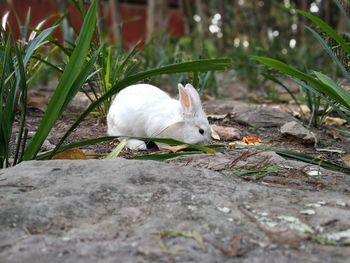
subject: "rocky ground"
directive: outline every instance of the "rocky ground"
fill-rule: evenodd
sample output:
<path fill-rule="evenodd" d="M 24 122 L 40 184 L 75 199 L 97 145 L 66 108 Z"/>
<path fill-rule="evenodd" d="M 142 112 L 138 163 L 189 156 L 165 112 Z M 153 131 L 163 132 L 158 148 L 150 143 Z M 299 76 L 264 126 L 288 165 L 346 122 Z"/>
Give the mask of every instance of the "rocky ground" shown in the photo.
<path fill-rule="evenodd" d="M 336 132 L 337 127 L 330 123 L 319 129 L 306 129 L 297 116 L 294 105 L 268 105 L 256 106 L 232 100 L 206 102 L 206 109 L 218 139 L 215 143 L 224 144 L 216 154 L 187 155 L 163 162 L 127 160 L 123 158 L 92 160 L 58 160 L 38 162 L 25 162 L 13 168 L 0 170 L 0 262 L 184 262 L 347 262 L 350 257 L 350 178 L 348 174 L 324 169 L 319 166 L 285 158 L 272 151 L 245 147 L 241 142 L 244 136 L 254 136 L 262 140 L 261 145 L 298 151 L 345 167 L 349 164 L 350 138 Z M 68 140 L 72 141 L 104 135 L 106 127 L 103 118 L 90 115 Z M 59 121 L 45 145 L 48 149 L 54 145 L 79 112 L 74 105 Z M 82 152 L 89 158 L 97 158 L 113 149 L 115 141 L 97 146 L 92 146 Z M 29 128 L 34 130 L 42 113 L 39 103 L 33 103 L 29 112 Z M 120 156 L 129 157 L 139 154 L 123 150 Z M 343 125 L 342 129 L 350 129 Z"/>
<path fill-rule="evenodd" d="M 232 175 L 229 170 L 221 171 L 223 159 L 229 162 L 237 157 L 237 152 L 227 155 L 184 157 L 169 164 L 160 162 L 127 160 L 120 158 L 107 160 L 27 162 L 10 169 L 0 171 L 0 262 L 206 262 L 347 262 L 350 256 L 349 241 L 350 222 L 349 193 L 350 180 L 347 175 L 320 170 L 318 176 L 308 176 L 307 171 L 319 168 L 303 165 L 304 174 L 295 169 L 302 163 L 285 160 L 271 152 L 260 153 L 243 160 L 239 165 L 263 160 L 267 157 L 285 167 L 284 173 L 272 173 L 261 180 L 250 182 Z M 192 166 L 216 167 L 219 172 Z"/>

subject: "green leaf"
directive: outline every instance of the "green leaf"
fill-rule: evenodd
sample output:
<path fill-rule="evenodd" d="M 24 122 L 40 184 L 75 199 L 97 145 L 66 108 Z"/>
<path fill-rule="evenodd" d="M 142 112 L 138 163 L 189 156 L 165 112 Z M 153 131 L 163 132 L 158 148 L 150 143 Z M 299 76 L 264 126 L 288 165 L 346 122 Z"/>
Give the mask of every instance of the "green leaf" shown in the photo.
<path fill-rule="evenodd" d="M 316 94 L 327 102 L 339 115 L 341 117 L 347 121 L 349 124 L 350 122 L 350 116 L 343 112 L 341 108 L 340 110 L 339 104 L 332 99 L 323 94 L 318 90 L 304 82 L 298 79 L 294 78 L 292 79 L 299 85 L 311 93 L 315 93 Z"/>
<path fill-rule="evenodd" d="M 350 75 L 338 58 L 336 54 L 333 51 L 328 45 L 322 37 L 316 31 L 311 28 L 307 26 L 306 27 L 314 36 L 320 43 L 324 50 L 330 55 L 332 59 L 338 67 L 342 73 L 345 78 L 349 81 L 350 81 Z"/>
<path fill-rule="evenodd" d="M 3 54 L 2 61 L 3 65 L 0 67 L 1 71 L 0 86 L 0 168 L 6 167 L 8 166 L 9 150 L 9 145 L 11 137 L 11 133 L 14 117 L 15 106 L 16 100 L 16 88 L 15 83 L 13 80 L 6 83 L 6 79 L 11 73 L 14 69 L 13 64 L 11 57 L 11 37 L 7 37 L 5 44 L 5 49 Z"/>
<path fill-rule="evenodd" d="M 149 154 L 140 156 L 130 157 L 126 159 L 143 160 L 147 160 L 162 161 L 186 155 L 200 154 L 202 152 L 177 152 L 179 153 L 174 153 L 156 154 Z"/>
<path fill-rule="evenodd" d="M 89 51 L 90 45 L 95 28 L 96 22 L 97 0 L 94 0 L 91 5 L 85 17 L 76 46 L 64 71 L 56 89 L 49 103 L 46 111 L 40 123 L 37 131 L 27 148 L 24 155 L 23 160 L 29 160 L 34 159 L 41 147 L 45 139 L 62 112 L 65 105 L 67 105 L 67 98 L 69 95 L 74 83 L 78 77 L 84 64 Z"/>
<path fill-rule="evenodd" d="M 38 154 L 36 158 L 38 160 L 45 160 L 50 158 L 55 154 L 57 154 L 65 151 L 70 149 L 77 148 L 85 146 L 92 145 L 108 141 L 115 140 L 116 138 L 117 137 L 109 136 L 105 136 L 103 137 L 96 138 L 90 139 L 88 139 L 77 142 L 62 146 L 56 151 L 55 151 L 53 155 L 53 150 L 41 153 Z"/>
<path fill-rule="evenodd" d="M 25 66 L 26 66 L 33 54 L 36 49 L 39 48 L 48 37 L 48 36 L 52 34 L 52 32 L 59 26 L 54 26 L 44 30 L 35 38 L 31 41 L 30 42 L 26 51 L 26 54 L 23 60 L 24 67 Z"/>
<path fill-rule="evenodd" d="M 344 100 L 339 94 L 336 89 L 333 88 L 329 86 L 325 83 L 319 80 L 314 78 L 312 75 L 304 73 L 280 61 L 269 58 L 263 57 L 257 57 L 255 56 L 252 58 L 272 68 L 290 76 L 306 82 L 322 93 L 328 96 L 335 101 L 340 103 L 345 106 L 346 104 Z"/>
<path fill-rule="evenodd" d="M 74 83 L 73 83 L 65 102 L 62 108 L 62 110 L 61 114 L 77 93 L 86 81 L 94 75 L 93 73 L 91 76 L 91 73 L 94 69 L 94 65 L 99 55 L 101 49 L 97 49 L 92 55 L 88 62 L 85 63 L 82 68 Z"/>
<path fill-rule="evenodd" d="M 25 128 L 26 113 L 27 103 L 27 89 L 26 80 L 25 67 L 24 65 L 22 56 L 20 51 L 16 43 L 15 42 L 14 48 L 15 46 L 16 55 L 18 63 L 17 75 L 18 75 L 17 79 L 19 79 L 19 83 L 16 84 L 19 86 L 20 104 L 20 108 L 21 112 L 19 126 L 19 130 L 17 138 L 17 142 L 15 154 L 13 164 L 14 166 L 18 161 L 18 157 L 20 161 L 22 158 L 23 153 L 24 152 L 20 153 L 21 143 L 25 144 L 25 140 L 22 142 L 23 133 Z"/>
<path fill-rule="evenodd" d="M 127 140 L 125 139 L 123 139 L 112 152 L 107 155 L 106 158 L 114 158 L 118 156 L 119 156 L 120 152 L 124 149 L 127 143 Z"/>
<path fill-rule="evenodd" d="M 105 136 L 103 137 L 83 140 L 79 142 L 72 143 L 67 145 L 61 146 L 56 149 L 39 154 L 36 159 L 40 160 L 49 159 L 54 155 L 73 148 L 82 147 L 87 145 L 91 145 L 103 142 L 117 139 L 121 137 L 125 138 L 125 136 Z M 147 142 L 157 142 L 172 145 L 180 145 L 187 143 L 180 141 L 172 139 L 164 138 L 156 138 L 136 137 L 129 137 L 129 139 L 136 139 L 141 140 Z M 205 153 L 212 154 L 216 153 L 216 150 L 207 146 L 203 146 L 188 144 L 188 149 L 197 150 L 197 153 Z"/>
<path fill-rule="evenodd" d="M 350 20 L 346 10 L 344 8 L 339 1 L 340 0 L 335 0 L 335 2 L 339 9 L 341 13 L 344 17 L 345 18 L 347 27 L 349 27 L 350 25 Z M 349 4 L 349 1 L 348 2 Z"/>
<path fill-rule="evenodd" d="M 350 174 L 350 168 L 346 167 L 330 162 L 318 159 L 317 157 L 313 157 L 305 154 L 287 150 L 274 150 L 276 153 L 282 156 L 302 161 L 308 163 L 318 165 L 326 169 L 345 173 L 346 174 Z"/>
<path fill-rule="evenodd" d="M 302 15 L 310 20 L 316 25 L 319 27 L 330 37 L 346 50 L 347 53 L 350 54 L 350 47 L 346 40 L 341 36 L 329 25 L 321 19 L 303 10 L 295 9 L 296 12 Z"/>
<path fill-rule="evenodd" d="M 319 159 L 318 157 L 314 157 L 303 153 L 293 151 L 285 149 L 277 149 L 273 147 L 263 146 L 249 146 L 246 148 L 251 148 L 259 150 L 268 151 L 273 151 L 277 153 L 278 155 L 301 161 L 307 163 L 318 165 L 321 167 L 329 170 L 341 172 L 350 175 L 350 167 L 345 167 L 332 162 L 327 161 Z"/>
<path fill-rule="evenodd" d="M 343 105 L 345 107 L 350 110 L 350 92 L 349 92 L 341 87 L 335 82 L 327 76 L 320 72 L 318 72 L 314 71 L 314 73 L 320 81 L 326 85 L 329 89 L 330 90 L 332 90 L 332 93 L 336 93 L 337 95 L 337 99 L 336 101 Z"/>

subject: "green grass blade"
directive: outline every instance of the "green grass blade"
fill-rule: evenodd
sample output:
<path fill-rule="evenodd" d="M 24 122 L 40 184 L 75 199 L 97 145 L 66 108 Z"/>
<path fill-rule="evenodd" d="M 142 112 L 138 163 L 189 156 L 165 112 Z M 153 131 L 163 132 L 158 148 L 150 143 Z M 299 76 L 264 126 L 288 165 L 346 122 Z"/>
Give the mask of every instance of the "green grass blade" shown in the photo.
<path fill-rule="evenodd" d="M 309 85 L 304 82 L 294 78 L 293 80 L 299 85 L 304 88 L 304 89 L 310 93 L 314 93 L 316 94 L 326 101 L 338 114 L 338 115 L 344 119 L 349 123 L 350 123 L 350 116 L 346 115 L 340 108 L 338 103 L 333 100 L 320 92 L 320 91 Z M 311 107 L 312 109 L 312 106 L 309 106 L 309 108 Z M 310 97 L 308 96 L 307 96 L 308 98 Z M 311 95 L 310 96 L 311 98 Z"/>
<path fill-rule="evenodd" d="M 66 108 L 69 103 L 74 97 L 80 89 L 85 82 L 90 78 L 96 74 L 91 74 L 94 69 L 94 65 L 97 60 L 98 57 L 101 49 L 97 49 L 92 55 L 88 62 L 82 67 L 81 71 L 72 85 L 72 87 L 69 91 L 69 93 L 64 104 L 62 108 L 62 111 Z"/>
<path fill-rule="evenodd" d="M 27 105 L 27 90 L 26 79 L 25 68 L 22 55 L 16 43 L 15 43 L 14 47 L 15 47 L 16 54 L 18 66 L 17 72 L 19 81 L 20 82 L 16 84 L 19 86 L 20 104 L 21 116 L 20 114 L 19 130 L 17 138 L 17 142 L 13 164 L 14 165 L 16 165 L 19 157 L 21 159 L 23 153 L 20 153 L 21 144 L 22 142 L 23 132 L 25 128 L 26 113 Z"/>
<path fill-rule="evenodd" d="M 335 163 L 319 159 L 319 158 L 315 157 L 302 153 L 289 150 L 285 149 L 277 149 L 272 147 L 262 146 L 250 146 L 247 148 L 253 148 L 258 150 L 269 151 L 273 151 L 277 153 L 278 155 L 301 161 L 307 163 L 317 165 L 323 168 L 330 170 L 344 173 L 350 175 L 350 167 L 346 167 Z"/>
<path fill-rule="evenodd" d="M 188 145 L 190 149 L 192 149 L 200 151 L 205 153 L 212 154 L 213 154 L 217 152 L 213 149 L 209 147 L 205 146 L 201 146 L 187 143 L 173 139 L 167 138 L 151 138 L 137 137 L 133 137 L 131 138 L 150 142 L 155 142 L 162 143 L 170 145 L 180 145 L 184 144 Z"/>
<path fill-rule="evenodd" d="M 89 139 L 88 139 L 77 142 L 62 146 L 54 153 L 57 154 L 63 152 L 70 149 L 82 147 L 86 146 L 91 145 L 97 144 L 103 142 L 114 140 L 117 138 L 113 136 L 106 136 L 97 138 Z M 53 150 L 42 153 L 39 153 L 36 158 L 38 160 L 43 160 L 50 159 L 52 155 L 53 151 Z"/>
<path fill-rule="evenodd" d="M 334 129 L 340 132 L 343 136 L 350 137 L 350 131 L 349 131 L 342 129 Z"/>
<path fill-rule="evenodd" d="M 75 81 L 80 73 L 87 56 L 92 38 L 95 28 L 96 22 L 97 0 L 94 0 L 91 5 L 84 19 L 80 34 L 76 46 L 64 71 L 56 89 L 50 101 L 46 111 L 41 121 L 37 131 L 27 148 L 23 157 L 24 160 L 34 159 L 43 143 L 59 116 L 63 110 L 63 106 L 67 104 L 66 100 Z"/>
<path fill-rule="evenodd" d="M 114 158 L 118 156 L 119 156 L 120 152 L 124 149 L 127 143 L 127 140 L 125 139 L 121 141 L 113 151 L 106 156 L 106 158 Z"/>
<path fill-rule="evenodd" d="M 10 130 L 12 125 L 11 114 L 15 110 L 7 107 L 9 100 L 14 105 L 15 97 L 8 94 L 7 90 L 10 89 L 14 90 L 16 87 L 6 84 L 7 75 L 13 70 L 12 66 L 11 53 L 11 48 L 10 43 L 11 39 L 9 36 L 5 41 L 5 47 L 2 59 L 3 64 L 1 68 L 0 89 L 0 169 L 7 165 L 7 163 L 9 152 Z"/>
<path fill-rule="evenodd" d="M 335 82 L 327 76 L 320 72 L 316 72 L 316 70 L 314 73 L 320 81 L 326 85 L 334 92 L 331 93 L 335 93 L 337 94 L 337 98 L 336 101 L 343 105 L 345 107 L 350 110 L 350 92 L 349 92 L 341 87 Z"/>
<path fill-rule="evenodd" d="M 320 43 L 322 47 L 330 56 L 334 62 L 338 67 L 342 73 L 345 78 L 349 81 L 350 81 L 350 75 L 338 58 L 322 37 L 316 31 L 311 28 L 307 26 L 306 27 L 314 36 Z"/>
<path fill-rule="evenodd" d="M 325 94 L 331 98 L 338 102 L 340 100 L 339 95 L 335 90 L 330 88 L 329 86 L 315 78 L 312 75 L 304 73 L 280 61 L 274 59 L 263 57 L 257 57 L 255 56 L 252 58 L 274 69 L 292 77 L 306 82 L 318 90 L 322 93 Z"/>
<path fill-rule="evenodd" d="M 276 153 L 284 157 L 286 157 L 294 159 L 308 163 L 318 165 L 323 168 L 334 171 L 342 172 L 350 175 L 350 168 L 346 167 L 330 162 L 318 159 L 318 158 L 310 156 L 305 154 L 287 150 L 274 150 Z"/>
<path fill-rule="evenodd" d="M 103 103 L 106 99 L 110 98 L 124 88 L 141 80 L 158 75 L 165 74 L 181 73 L 185 72 L 198 71 L 223 70 L 227 68 L 232 65 L 232 59 L 212 59 L 210 60 L 200 60 L 189 62 L 174 64 L 151 70 L 132 75 L 116 83 L 110 90 L 95 101 L 89 105 L 89 107 L 80 115 L 76 121 L 67 131 L 63 136 L 57 145 L 56 148 L 60 147 L 65 140 L 69 135 L 83 120 L 93 110 Z"/>
<path fill-rule="evenodd" d="M 263 73 L 264 78 L 268 79 L 274 82 L 279 85 L 286 90 L 289 95 L 290 95 L 293 100 L 297 105 L 298 106 L 301 113 L 304 118 L 304 113 L 298 100 L 294 95 L 290 89 L 275 77 L 272 75 L 267 73 Z"/>
<path fill-rule="evenodd" d="M 42 31 L 36 38 L 31 41 L 30 42 L 26 51 L 26 54 L 23 61 L 24 66 L 26 66 L 27 65 L 35 50 L 41 46 L 48 37 L 48 36 L 52 34 L 52 32 L 59 26 L 53 26 Z"/>
<path fill-rule="evenodd" d="M 321 28 L 324 32 L 341 46 L 349 55 L 350 53 L 350 47 L 346 40 L 341 36 L 329 25 L 321 19 L 316 16 L 315 16 L 310 13 L 303 10 L 296 9 L 295 11 L 300 14 L 312 21 L 314 24 Z"/>
<path fill-rule="evenodd" d="M 39 154 L 36 159 L 40 160 L 52 158 L 54 155 L 72 148 L 82 147 L 88 145 L 96 144 L 102 142 L 113 140 L 114 140 L 121 137 L 125 138 L 125 136 L 104 136 L 104 137 L 89 139 L 58 147 L 50 151 L 48 151 L 44 153 Z M 179 145 L 186 144 L 185 142 L 167 138 L 155 138 L 135 137 L 128 137 L 131 139 L 136 139 L 141 140 L 147 142 L 157 142 L 172 145 Z M 200 146 L 191 144 L 187 144 L 188 145 L 188 149 L 196 150 L 202 153 L 204 153 L 213 154 L 217 152 L 216 150 L 208 146 Z"/>
<path fill-rule="evenodd" d="M 130 61 L 136 56 L 139 51 L 139 44 L 136 44 L 134 47 L 128 54 L 119 66 L 115 71 L 112 77 L 112 85 L 115 86 L 117 82 L 120 78 L 121 77 L 124 70 L 126 68 L 130 65 Z"/>
<path fill-rule="evenodd" d="M 174 153 L 156 154 L 149 154 L 140 156 L 132 157 L 127 158 L 127 159 L 140 160 L 147 160 L 162 161 L 186 155 L 200 154 L 202 152 L 177 152 L 179 153 Z"/>
<path fill-rule="evenodd" d="M 335 0 L 335 2 L 339 9 L 341 13 L 344 17 L 345 18 L 347 27 L 349 27 L 350 25 L 350 21 L 349 16 L 347 12 L 344 8 L 339 1 L 340 0 Z"/>

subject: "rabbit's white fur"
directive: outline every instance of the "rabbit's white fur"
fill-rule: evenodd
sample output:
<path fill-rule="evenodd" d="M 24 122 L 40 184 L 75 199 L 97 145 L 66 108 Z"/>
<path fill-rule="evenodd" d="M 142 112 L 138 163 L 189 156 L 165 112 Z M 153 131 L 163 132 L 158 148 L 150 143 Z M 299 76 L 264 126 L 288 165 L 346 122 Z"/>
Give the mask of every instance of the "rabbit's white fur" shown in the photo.
<path fill-rule="evenodd" d="M 185 86 L 178 84 L 179 94 L 179 100 L 172 99 L 167 93 L 154 86 L 146 84 L 138 84 L 127 87 L 118 93 L 112 104 L 107 116 L 108 134 L 111 136 L 150 137 L 171 138 L 193 144 L 200 144 L 204 145 L 209 143 L 211 137 L 209 124 L 206 116 L 202 108 L 200 98 L 197 92 L 190 83 Z M 134 149 L 143 150 L 147 149 L 146 144 L 141 140 L 130 139 L 127 143 L 127 148 Z"/>

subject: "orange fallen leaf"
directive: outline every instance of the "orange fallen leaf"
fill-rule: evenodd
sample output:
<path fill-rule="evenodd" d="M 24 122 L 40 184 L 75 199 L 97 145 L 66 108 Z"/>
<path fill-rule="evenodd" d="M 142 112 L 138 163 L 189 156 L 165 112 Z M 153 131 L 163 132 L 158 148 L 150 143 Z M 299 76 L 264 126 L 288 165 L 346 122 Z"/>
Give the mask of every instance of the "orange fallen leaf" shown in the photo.
<path fill-rule="evenodd" d="M 247 144 L 261 143 L 263 140 L 260 138 L 253 136 L 249 136 L 247 137 L 243 137 L 242 141 Z"/>
<path fill-rule="evenodd" d="M 70 149 L 61 153 L 57 154 L 52 158 L 55 159 L 62 159 L 79 160 L 86 160 L 87 158 L 85 154 L 81 149 L 77 148 L 72 148 L 74 149 Z"/>

